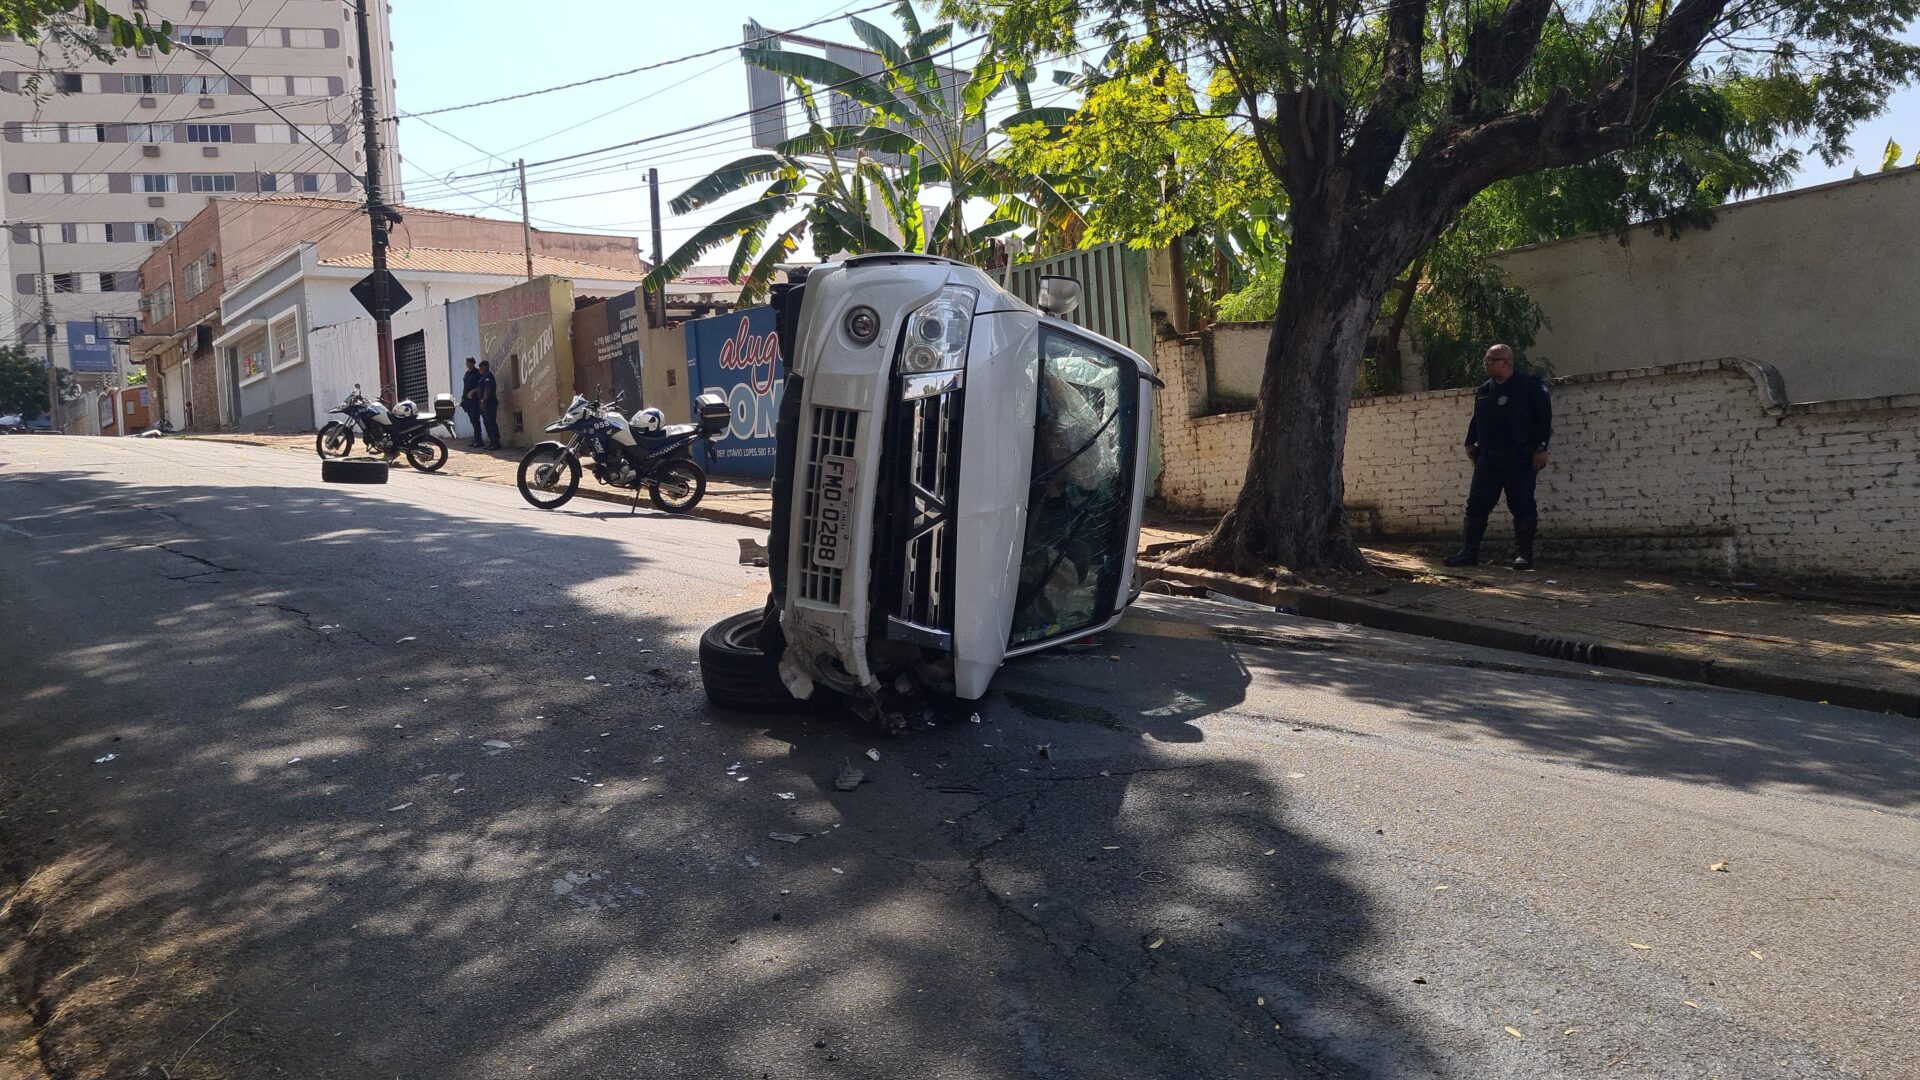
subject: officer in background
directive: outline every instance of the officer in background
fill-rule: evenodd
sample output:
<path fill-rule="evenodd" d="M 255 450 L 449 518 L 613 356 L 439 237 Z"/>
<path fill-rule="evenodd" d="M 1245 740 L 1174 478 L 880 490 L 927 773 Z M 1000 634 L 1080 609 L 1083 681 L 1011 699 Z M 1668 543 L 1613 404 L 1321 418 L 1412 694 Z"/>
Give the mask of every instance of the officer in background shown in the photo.
<path fill-rule="evenodd" d="M 1506 344 L 1495 344 L 1487 350 L 1482 361 L 1489 378 L 1476 389 L 1473 416 L 1464 441 L 1465 450 L 1475 467 L 1466 506 L 1463 548 L 1443 561 L 1449 566 L 1476 566 L 1491 512 L 1504 492 L 1513 519 L 1517 553 L 1511 565 L 1516 570 L 1532 570 L 1537 523 L 1535 488 L 1537 474 L 1547 466 L 1552 424 L 1551 400 L 1546 384 L 1538 377 L 1516 371 L 1513 350 Z"/>
<path fill-rule="evenodd" d="M 474 357 L 467 357 L 466 368 L 463 378 L 463 391 L 461 399 L 461 406 L 468 418 L 473 432 L 468 445 L 473 448 L 481 448 L 485 445 L 482 438 L 481 417 L 478 388 L 480 377 Z"/>
<path fill-rule="evenodd" d="M 481 361 L 478 366 L 479 374 L 476 386 L 480 417 L 486 428 L 486 449 L 495 450 L 501 449 L 500 436 L 497 421 L 498 400 L 496 379 L 491 370 L 490 361 Z"/>

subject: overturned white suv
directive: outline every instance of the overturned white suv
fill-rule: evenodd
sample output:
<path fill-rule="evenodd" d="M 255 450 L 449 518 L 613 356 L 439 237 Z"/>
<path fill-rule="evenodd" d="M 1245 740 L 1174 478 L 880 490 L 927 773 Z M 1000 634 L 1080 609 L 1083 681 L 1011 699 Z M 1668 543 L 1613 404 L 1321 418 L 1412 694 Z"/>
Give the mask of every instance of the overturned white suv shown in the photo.
<path fill-rule="evenodd" d="M 1155 375 L 1138 353 L 1056 317 L 1070 313 L 1080 287 L 1068 278 L 1044 278 L 1039 312 L 972 266 L 928 255 L 859 256 L 813 269 L 800 283 L 775 288 L 780 344 L 789 367 L 778 421 L 773 523 L 766 550 L 772 587 L 767 606 L 721 621 L 702 635 L 701 655 L 704 689 L 714 704 L 751 712 L 792 707 L 826 689 L 891 728 L 924 708 L 927 693 L 979 699 L 1003 660 L 1074 640 L 1110 626 L 1138 593 L 1134 570 L 1147 470 Z"/>

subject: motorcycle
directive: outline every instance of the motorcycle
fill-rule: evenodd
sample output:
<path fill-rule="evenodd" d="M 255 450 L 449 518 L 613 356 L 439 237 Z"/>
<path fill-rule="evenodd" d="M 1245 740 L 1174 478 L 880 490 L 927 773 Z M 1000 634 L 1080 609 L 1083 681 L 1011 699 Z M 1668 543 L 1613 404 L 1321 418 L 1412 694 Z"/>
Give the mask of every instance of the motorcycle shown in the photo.
<path fill-rule="evenodd" d="M 316 435 L 316 453 L 323 459 L 348 457 L 358 436 L 369 450 L 390 460 L 403 454 L 414 469 L 429 473 L 439 470 L 448 459 L 448 446 L 433 434 L 434 428 L 445 427 L 448 436 L 454 434 L 451 421 L 456 407 L 450 394 L 437 395 L 432 415 L 421 416 L 413 401 L 403 400 L 390 410 L 379 401 L 366 398 L 357 383 L 343 403 L 328 412 L 345 416 L 344 420 L 329 421 Z"/>
<path fill-rule="evenodd" d="M 520 463 L 516 482 L 524 499 L 538 509 L 558 509 L 575 495 L 581 478 L 583 453 L 589 459 L 595 479 L 607 486 L 634 490 L 635 510 L 643 486 L 655 507 L 669 513 L 685 513 L 697 505 L 706 490 L 706 473 L 692 458 L 692 445 L 699 440 L 711 451 L 713 436 L 726 429 L 727 405 L 718 395 L 702 395 L 698 402 L 701 423 L 669 426 L 657 432 L 643 432 L 618 410 L 618 402 L 598 402 L 576 394 L 563 416 L 545 427 L 545 432 L 573 432 L 570 442 L 544 441 L 530 448 Z"/>

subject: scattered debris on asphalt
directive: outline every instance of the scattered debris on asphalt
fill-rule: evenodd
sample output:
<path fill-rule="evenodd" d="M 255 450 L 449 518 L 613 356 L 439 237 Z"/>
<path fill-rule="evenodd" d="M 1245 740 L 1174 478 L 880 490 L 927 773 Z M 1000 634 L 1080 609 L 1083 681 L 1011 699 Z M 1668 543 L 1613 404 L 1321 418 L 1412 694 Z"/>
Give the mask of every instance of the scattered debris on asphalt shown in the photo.
<path fill-rule="evenodd" d="M 395 644 L 405 643 L 417 640 L 416 636 L 405 636 L 396 640 Z"/>
<path fill-rule="evenodd" d="M 94 759 L 94 763 L 98 764 L 110 762 L 117 759 L 117 754 L 113 753 L 109 753 L 101 757 Z"/>
<path fill-rule="evenodd" d="M 844 791 L 853 791 L 866 779 L 863 771 L 855 768 L 848 764 L 844 764 L 834 779 L 834 785 L 837 790 Z"/>
<path fill-rule="evenodd" d="M 871 748 L 866 751 L 866 756 L 870 759 L 876 762 L 880 760 L 881 756 L 879 752 L 876 748 Z"/>
<path fill-rule="evenodd" d="M 767 833 L 769 839 L 785 843 L 797 845 L 810 834 L 802 833 L 793 833 L 776 831 Z"/>
<path fill-rule="evenodd" d="M 1724 861 L 1712 863 L 1708 869 L 1713 872 L 1730 872 L 1729 864 Z"/>
<path fill-rule="evenodd" d="M 413 805 L 412 801 L 388 808 L 387 812 L 396 812 L 407 809 Z"/>
<path fill-rule="evenodd" d="M 780 792 L 776 794 L 776 798 L 783 800 L 795 800 L 797 797 L 797 793 L 791 792 Z"/>

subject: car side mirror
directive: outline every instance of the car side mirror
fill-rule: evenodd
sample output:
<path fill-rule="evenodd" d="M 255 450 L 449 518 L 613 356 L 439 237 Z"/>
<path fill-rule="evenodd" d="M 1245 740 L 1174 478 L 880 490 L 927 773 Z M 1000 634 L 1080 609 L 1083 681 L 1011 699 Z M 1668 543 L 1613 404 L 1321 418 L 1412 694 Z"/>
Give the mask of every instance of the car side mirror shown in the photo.
<path fill-rule="evenodd" d="M 1077 279 L 1063 276 L 1041 276 L 1038 306 L 1041 311 L 1050 316 L 1064 319 L 1077 309 L 1082 296 L 1082 285 Z"/>

